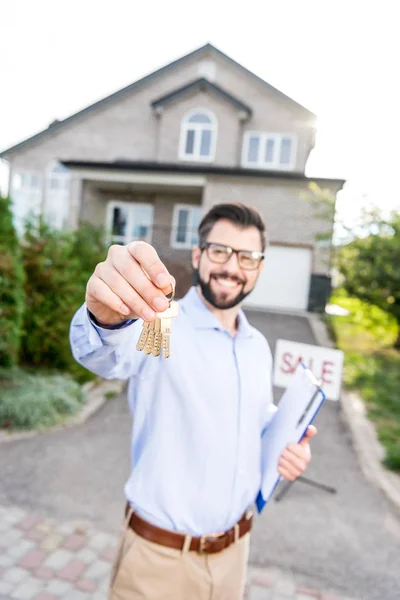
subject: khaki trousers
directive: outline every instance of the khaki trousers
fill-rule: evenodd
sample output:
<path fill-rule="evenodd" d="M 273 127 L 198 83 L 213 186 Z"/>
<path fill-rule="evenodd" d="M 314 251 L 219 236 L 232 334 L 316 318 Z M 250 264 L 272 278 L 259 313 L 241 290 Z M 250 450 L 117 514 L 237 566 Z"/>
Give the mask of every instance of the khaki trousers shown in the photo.
<path fill-rule="evenodd" d="M 215 554 L 201 554 L 185 549 L 190 543 L 190 536 L 186 538 L 184 550 L 176 550 L 147 541 L 125 526 L 111 574 L 109 600 L 242 600 L 244 591 L 249 550 L 250 534 L 245 535 L 227 549 Z"/>

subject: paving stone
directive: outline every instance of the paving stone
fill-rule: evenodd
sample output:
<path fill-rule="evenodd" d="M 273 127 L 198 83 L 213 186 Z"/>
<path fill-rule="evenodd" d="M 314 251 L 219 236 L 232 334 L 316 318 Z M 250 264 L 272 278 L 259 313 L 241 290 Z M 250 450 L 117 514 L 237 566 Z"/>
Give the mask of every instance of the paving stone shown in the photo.
<path fill-rule="evenodd" d="M 81 579 L 76 582 L 76 587 L 85 592 L 93 592 L 97 591 L 98 587 L 98 586 L 93 580 L 87 579 Z"/>
<path fill-rule="evenodd" d="M 26 533 L 25 538 L 30 540 L 37 541 L 41 541 L 48 534 L 45 532 L 36 530 L 34 527 L 33 529 Z"/>
<path fill-rule="evenodd" d="M 50 594 L 54 594 L 57 598 L 61 597 L 71 589 L 72 585 L 70 582 L 64 581 L 58 579 L 54 579 L 54 580 L 47 584 L 46 591 Z"/>
<path fill-rule="evenodd" d="M 54 530 L 53 526 L 48 522 L 47 521 L 43 521 L 36 524 L 36 525 L 33 529 L 44 533 L 47 534 L 53 532 Z"/>
<path fill-rule="evenodd" d="M 116 546 L 112 546 L 107 548 L 100 553 L 100 557 L 112 563 L 114 561 L 116 554 L 117 550 Z"/>
<path fill-rule="evenodd" d="M 83 549 L 79 551 L 75 554 L 75 558 L 84 562 L 88 564 L 89 563 L 93 562 L 97 557 L 97 553 L 96 553 L 92 550 L 88 548 L 83 548 Z"/>
<path fill-rule="evenodd" d="M 73 554 L 69 551 L 65 549 L 59 549 L 54 552 L 50 554 L 43 564 L 43 566 L 55 569 L 55 570 L 59 570 L 65 567 L 66 564 L 73 558 Z"/>
<path fill-rule="evenodd" d="M 27 531 L 29 530 L 38 523 L 40 522 L 40 518 L 34 515 L 28 515 L 25 517 L 20 521 L 16 523 L 15 524 L 15 528 L 16 527 L 23 530 L 23 531 Z"/>
<path fill-rule="evenodd" d="M 33 541 L 22 539 L 10 546 L 7 550 L 7 554 L 16 561 L 36 547 L 36 545 Z"/>
<path fill-rule="evenodd" d="M 29 575 L 28 571 L 19 567 L 12 567 L 7 569 L 3 575 L 3 581 L 14 584 L 18 584 L 23 582 Z"/>
<path fill-rule="evenodd" d="M 55 594 L 50 594 L 46 592 L 43 592 L 36 596 L 35 600 L 59 600 L 59 596 L 53 595 Z"/>
<path fill-rule="evenodd" d="M 6 522 L 12 525 L 19 522 L 26 516 L 26 512 L 21 509 L 17 507 L 1 507 L 0 514 L 0 518 L 2 522 Z"/>
<path fill-rule="evenodd" d="M 293 598 L 295 591 L 295 586 L 294 581 L 289 578 L 281 579 L 277 580 L 274 586 L 274 595 L 278 595 L 289 598 Z"/>
<path fill-rule="evenodd" d="M 108 594 L 100 592 L 97 592 L 92 596 L 91 600 L 107 600 Z"/>
<path fill-rule="evenodd" d="M 85 574 L 85 578 L 94 579 L 98 580 L 103 578 L 110 573 L 111 568 L 110 563 L 102 560 L 97 560 L 89 566 Z"/>
<path fill-rule="evenodd" d="M 300 587 L 296 587 L 296 598 L 300 598 L 300 600 L 302 600 L 302 595 L 306 598 L 315 598 L 319 599 L 321 594 L 317 591 L 313 589 Z"/>
<path fill-rule="evenodd" d="M 6 568 L 11 566 L 14 564 L 14 560 L 11 557 L 4 554 L 1 554 L 0 557 L 0 567 L 2 567 Z"/>
<path fill-rule="evenodd" d="M 31 600 L 36 598 L 37 594 L 43 590 L 44 584 L 42 581 L 30 577 L 24 582 L 19 586 L 11 593 L 11 597 L 20 600 Z"/>
<path fill-rule="evenodd" d="M 75 581 L 79 578 L 83 571 L 87 570 L 87 565 L 82 561 L 77 560 L 73 559 L 58 573 L 58 577 L 64 580 L 71 581 Z"/>
<path fill-rule="evenodd" d="M 55 533 L 51 533 L 48 535 L 40 542 L 39 547 L 44 550 L 49 551 L 53 551 L 60 547 L 63 540 L 63 536 L 61 534 Z"/>
<path fill-rule="evenodd" d="M 296 592 L 295 599 L 298 600 L 314 600 L 318 599 L 318 600 L 322 597 L 319 595 L 320 594 L 316 595 L 313 593 L 312 595 L 308 594 L 300 593 Z"/>
<path fill-rule="evenodd" d="M 102 551 L 109 546 L 114 542 L 114 538 L 107 534 L 101 532 L 96 534 L 89 539 L 88 546 L 92 549 L 97 550 L 98 552 Z"/>
<path fill-rule="evenodd" d="M 64 539 L 61 546 L 72 551 L 76 551 L 82 549 L 86 543 L 87 541 L 85 536 L 83 535 L 79 535 L 75 534 L 65 538 Z"/>
<path fill-rule="evenodd" d="M 39 579 L 48 580 L 49 580 L 55 577 L 55 573 L 53 569 L 47 567 L 41 566 L 33 572 L 33 575 Z"/>
<path fill-rule="evenodd" d="M 15 588 L 15 585 L 4 581 L 0 581 L 0 594 L 7 594 L 11 593 L 12 589 Z M 6 596 L 3 597 L 6 598 Z"/>
<path fill-rule="evenodd" d="M 69 591 L 63 596 L 63 600 L 92 600 L 91 594 L 86 593 L 75 589 Z"/>
<path fill-rule="evenodd" d="M 259 586 L 252 585 L 249 590 L 247 598 L 249 599 L 247 600 L 275 600 L 275 597 L 272 596 L 272 588 L 259 587 Z"/>
<path fill-rule="evenodd" d="M 7 549 L 9 547 L 17 541 L 22 538 L 23 534 L 24 533 L 20 530 L 14 529 L 10 529 L 10 530 L 5 532 L 1 537 L 0 542 L 0 546 L 1 546 Z"/>
<path fill-rule="evenodd" d="M 17 564 L 23 568 L 30 569 L 38 568 L 48 555 L 42 550 L 36 548 L 23 555 Z"/>

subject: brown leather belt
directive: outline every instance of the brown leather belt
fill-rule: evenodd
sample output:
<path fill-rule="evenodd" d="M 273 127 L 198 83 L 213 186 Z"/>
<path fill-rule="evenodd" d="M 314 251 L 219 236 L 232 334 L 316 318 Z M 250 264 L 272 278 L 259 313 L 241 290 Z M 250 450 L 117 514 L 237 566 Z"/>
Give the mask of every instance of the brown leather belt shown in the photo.
<path fill-rule="evenodd" d="M 237 540 L 250 531 L 252 526 L 253 515 L 251 511 L 247 511 L 236 525 L 222 534 L 218 535 L 206 535 L 199 537 L 191 537 L 189 550 L 197 552 L 201 554 L 208 554 L 217 553 L 227 548 Z M 139 517 L 136 513 L 132 513 L 128 523 L 129 527 L 141 537 L 151 542 L 179 550 L 183 549 L 186 535 L 160 528 L 151 524 Z M 127 516 L 129 508 L 128 503 L 124 514 Z"/>

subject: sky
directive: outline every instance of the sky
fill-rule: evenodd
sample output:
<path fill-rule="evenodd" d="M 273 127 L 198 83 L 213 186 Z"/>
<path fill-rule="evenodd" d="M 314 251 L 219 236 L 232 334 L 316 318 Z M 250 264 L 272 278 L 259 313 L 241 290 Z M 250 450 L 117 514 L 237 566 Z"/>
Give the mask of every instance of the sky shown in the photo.
<path fill-rule="evenodd" d="M 317 143 L 307 165 L 306 175 L 347 179 L 337 202 L 337 218 L 350 226 L 357 220 L 361 208 L 371 204 L 387 210 L 400 209 L 400 195 L 397 175 L 400 156 L 400 86 L 398 80 L 400 52 L 396 0 L 369 1 L 365 0 L 274 0 L 250 0 L 237 4 L 223 0 L 205 0 L 195 4 L 178 0 L 143 2 L 136 0 L 115 0 L 101 4 L 93 0 L 34 0 L 15 0 L 1 3 L 0 26 L 0 151 L 47 127 L 52 120 L 64 118 L 189 52 L 209 42 L 317 115 Z M 4 188 L 6 170 L 4 163 L 0 169 L 0 185 Z"/>

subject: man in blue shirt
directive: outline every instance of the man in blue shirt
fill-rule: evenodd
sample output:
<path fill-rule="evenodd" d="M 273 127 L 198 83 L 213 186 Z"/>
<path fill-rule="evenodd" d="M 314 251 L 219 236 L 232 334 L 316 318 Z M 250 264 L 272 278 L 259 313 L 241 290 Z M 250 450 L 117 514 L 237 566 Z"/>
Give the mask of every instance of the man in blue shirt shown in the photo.
<path fill-rule="evenodd" d="M 180 312 L 172 324 L 171 357 L 167 359 L 138 352 L 136 346 L 143 320 L 151 321 L 170 305 L 165 295 L 170 294 L 172 278 L 153 247 L 143 242 L 133 242 L 125 246 L 111 246 L 105 261 L 97 266 L 87 285 L 86 302 L 73 317 L 70 336 L 73 355 L 83 366 L 102 377 L 129 379 L 128 399 L 133 418 L 131 453 L 131 474 L 125 486 L 127 502 L 125 525 L 110 584 L 110 600 L 239 600 L 243 596 L 252 519 L 251 510 L 261 486 L 261 440 L 276 409 L 273 404 L 271 379 L 272 359 L 269 346 L 262 334 L 249 324 L 241 308 L 241 302 L 252 291 L 262 269 L 266 242 L 265 226 L 258 210 L 239 204 L 222 204 L 213 207 L 204 217 L 199 227 L 199 245 L 193 249 L 192 261 L 198 281 L 180 302 Z M 311 456 L 308 440 L 317 430 L 310 426 L 302 443 L 289 445 L 280 457 L 279 472 L 286 479 L 293 480 L 304 471 Z"/>

